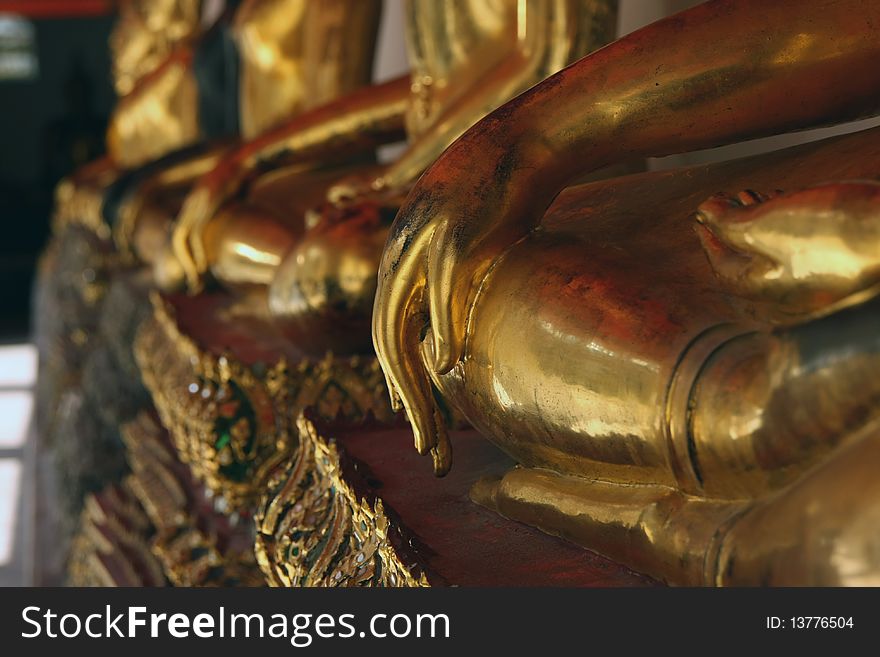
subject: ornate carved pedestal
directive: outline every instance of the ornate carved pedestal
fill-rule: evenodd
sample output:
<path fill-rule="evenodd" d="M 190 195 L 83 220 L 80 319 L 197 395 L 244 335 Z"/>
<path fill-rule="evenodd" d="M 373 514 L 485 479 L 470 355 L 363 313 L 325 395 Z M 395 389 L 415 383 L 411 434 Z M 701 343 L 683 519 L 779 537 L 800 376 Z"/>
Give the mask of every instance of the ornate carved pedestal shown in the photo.
<path fill-rule="evenodd" d="M 153 315 L 141 328 L 134 347 L 143 376 L 178 455 L 209 493 L 216 513 L 241 525 L 256 521 L 255 554 L 268 584 L 279 586 L 512 586 L 516 585 L 637 586 L 653 582 L 567 542 L 503 518 L 473 503 L 467 494 L 472 484 L 483 476 L 501 474 L 513 464 L 473 430 L 454 432 L 455 449 L 462 466 L 445 479 L 436 479 L 413 449 L 410 427 L 390 413 L 382 374 L 371 357 L 306 359 L 270 325 L 225 294 L 204 294 L 194 297 L 152 295 Z M 130 459 L 134 444 L 128 438 Z"/>
<path fill-rule="evenodd" d="M 391 417 L 384 380 L 375 359 L 361 357 L 335 358 L 331 355 L 317 362 L 305 358 L 277 333 L 271 323 L 243 313 L 227 295 L 201 295 L 194 297 L 164 297 L 156 294 L 152 296 L 153 316 L 140 330 L 134 347 L 144 382 L 149 389 L 164 426 L 169 430 L 181 459 L 191 467 L 194 475 L 217 497 L 219 508 L 230 513 L 250 509 L 257 501 L 271 471 L 287 460 L 297 444 L 293 422 L 301 410 L 311 406 L 323 418 Z"/>
<path fill-rule="evenodd" d="M 68 565 L 68 583 L 74 586 L 163 586 L 166 582 L 160 563 L 150 549 L 150 538 L 153 531 L 149 520 L 133 492 L 130 479 L 126 479 L 121 485 L 110 485 L 100 492 L 91 494 L 86 497 L 77 533 L 72 542 L 70 559 Z"/>
<path fill-rule="evenodd" d="M 151 545 L 152 551 L 161 564 L 166 577 L 173 586 L 260 586 L 265 583 L 256 566 L 253 551 L 253 526 L 250 516 L 231 516 L 215 511 L 211 493 L 194 478 L 190 469 L 179 460 L 169 437 L 153 414 L 143 413 L 123 428 L 127 457 L 132 470 L 130 487 L 150 519 L 155 532 Z"/>
<path fill-rule="evenodd" d="M 308 411 L 299 420 L 300 447 L 297 457 L 275 475 L 257 513 L 257 558 L 271 586 L 645 586 L 653 582 L 597 555 L 532 528 L 507 520 L 469 500 L 468 490 L 482 476 L 499 475 L 512 465 L 508 458 L 472 430 L 453 432 L 452 441 L 461 466 L 443 479 L 436 479 L 412 447 L 412 433 L 406 425 L 326 423 Z"/>

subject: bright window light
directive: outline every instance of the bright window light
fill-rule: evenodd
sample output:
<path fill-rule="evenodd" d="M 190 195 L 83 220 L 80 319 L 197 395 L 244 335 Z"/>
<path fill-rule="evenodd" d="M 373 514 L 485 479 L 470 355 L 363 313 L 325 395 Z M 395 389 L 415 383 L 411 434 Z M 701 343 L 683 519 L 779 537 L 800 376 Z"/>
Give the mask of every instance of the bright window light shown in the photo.
<path fill-rule="evenodd" d="M 33 386 L 36 380 L 37 368 L 37 351 L 35 346 L 30 344 L 19 344 L 15 345 L 0 346 L 0 388 L 29 387 Z"/>
<path fill-rule="evenodd" d="M 27 438 L 33 407 L 33 393 L 26 391 L 0 391 L 0 449 L 14 449 L 23 446 Z"/>
<path fill-rule="evenodd" d="M 10 562 L 13 554 L 16 514 L 18 506 L 21 474 L 21 463 L 18 459 L 6 458 L 0 460 L 0 567 Z"/>

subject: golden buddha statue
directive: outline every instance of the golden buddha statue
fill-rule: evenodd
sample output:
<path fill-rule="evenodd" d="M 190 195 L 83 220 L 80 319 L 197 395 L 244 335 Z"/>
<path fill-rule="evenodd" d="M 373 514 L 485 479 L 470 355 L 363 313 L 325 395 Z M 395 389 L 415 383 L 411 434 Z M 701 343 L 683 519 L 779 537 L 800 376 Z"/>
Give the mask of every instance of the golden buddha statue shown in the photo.
<path fill-rule="evenodd" d="M 141 82 L 152 74 L 178 49 L 187 49 L 201 34 L 201 0 L 128 0 L 119 4 L 119 14 L 110 36 L 111 64 L 114 87 L 120 99 L 134 93 Z M 119 151 L 124 145 L 114 135 L 113 123 L 128 122 L 120 110 L 116 108 L 111 124 L 108 155 L 79 169 L 61 181 L 56 190 L 55 227 L 56 233 L 71 223 L 84 225 L 103 237 L 109 236 L 109 231 L 101 217 L 105 191 L 121 176 L 127 156 Z"/>
<path fill-rule="evenodd" d="M 246 286 L 268 300 L 268 311 L 295 343 L 314 354 L 370 352 L 369 322 L 379 259 L 390 223 L 405 194 L 425 168 L 469 126 L 507 100 L 612 38 L 616 23 L 616 3 L 609 0 L 452 0 L 441 3 L 409 1 L 405 5 L 406 37 L 412 68 L 409 80 L 397 80 L 331 104 L 301 117 L 245 146 L 200 181 L 185 203 L 176 225 L 171 252 L 158 269 L 157 279 L 173 287 L 182 273 L 191 292 L 199 290 L 208 277 L 234 290 Z M 391 165 L 358 167 L 347 175 L 335 175 L 324 199 L 311 203 L 312 209 L 287 219 L 234 209 L 240 197 L 252 208 L 261 183 L 256 173 L 269 162 L 303 163 L 348 153 L 399 138 L 405 125 L 408 148 Z M 302 195 L 304 184 L 288 190 L 289 196 Z"/>
<path fill-rule="evenodd" d="M 142 1 L 138 6 L 149 16 L 138 22 L 123 14 L 113 39 L 117 89 L 132 88 L 119 101 L 110 120 L 107 137 L 108 149 L 104 179 L 86 189 L 80 176 L 69 179 L 71 189 L 59 189 L 59 205 L 71 206 L 67 199 L 79 191 L 91 219 L 84 221 L 106 237 L 111 223 L 114 238 L 123 253 L 131 252 L 151 262 L 155 255 L 157 242 L 164 245 L 167 228 L 193 181 L 211 169 L 236 135 L 248 140 L 288 117 L 369 82 L 381 0 L 337 0 L 315 3 L 304 0 L 246 0 L 224 14 L 196 40 L 180 38 L 165 48 L 168 35 L 177 34 L 175 16 L 198 14 L 197 5 Z M 157 58 L 136 59 L 135 54 L 146 51 L 167 53 L 164 59 L 147 72 L 145 66 L 134 66 Z M 128 34 L 140 34 L 140 39 L 125 40 Z"/>
<path fill-rule="evenodd" d="M 381 6 L 380 0 L 339 0 L 317 3 L 300 0 L 247 0 L 238 7 L 232 22 L 232 37 L 237 53 L 237 79 L 231 90 L 232 105 L 227 113 L 234 116 L 238 134 L 245 145 L 286 120 L 367 84 L 370 80 L 375 42 Z M 163 167 L 158 175 L 144 181 L 137 193 L 131 195 L 120 208 L 116 242 L 124 250 L 131 249 L 142 262 L 153 263 L 161 256 L 171 222 L 194 181 L 218 165 L 221 154 L 230 150 L 230 143 L 213 152 L 201 153 L 179 165 Z M 169 117 L 150 114 L 148 104 L 138 111 L 138 99 L 132 100 L 128 114 L 139 119 L 130 123 L 125 149 L 133 158 L 144 158 L 145 150 L 136 145 L 142 143 L 158 144 L 155 130 L 179 124 L 173 138 L 179 146 L 189 143 L 206 130 L 198 124 L 202 117 L 198 103 L 186 101 L 182 110 L 174 99 L 187 97 L 186 88 L 192 88 L 198 71 L 188 69 L 187 81 L 166 87 L 171 95 L 159 105 L 167 109 Z M 277 189 L 285 182 L 275 179 L 264 201 L 283 215 L 290 210 L 275 203 Z M 301 181 L 307 189 L 320 185 L 321 174 Z M 305 169 L 329 167 L 335 162 L 311 162 Z M 160 283 L 167 278 L 167 268 L 160 267 Z M 152 95 L 165 89 L 157 79 Z"/>
<path fill-rule="evenodd" d="M 878 533 L 880 491 L 875 472 L 880 454 L 880 391 L 872 376 L 880 361 L 880 245 L 880 129 L 739 161 L 626 177 L 564 189 L 576 177 L 624 158 L 671 154 L 876 114 L 880 109 L 880 4 L 857 0 L 829 3 L 805 1 L 714 0 L 648 26 L 592 54 L 503 106 L 468 131 L 420 178 L 395 221 L 383 255 L 373 318 L 374 342 L 395 404 L 407 410 L 419 452 L 432 454 L 437 475 L 451 467 L 452 454 L 438 403 L 448 404 L 521 464 L 499 480 L 477 482 L 471 497 L 502 514 L 568 538 L 667 582 L 687 584 L 876 584 L 880 575 Z"/>
<path fill-rule="evenodd" d="M 303 0 L 244 0 L 231 17 L 230 39 L 236 51 L 233 61 L 225 61 L 227 47 L 211 43 L 212 32 L 204 35 L 198 48 L 178 48 L 119 102 L 108 131 L 108 145 L 114 160 L 129 168 L 155 159 L 161 155 L 235 127 L 244 139 L 250 139 L 289 116 L 323 103 L 369 81 L 380 6 L 379 0 L 360 2 L 348 0 L 314 3 Z M 229 70 L 222 77 L 207 68 L 225 65 Z"/>
<path fill-rule="evenodd" d="M 119 14 L 110 36 L 111 61 L 114 87 L 118 96 L 122 97 L 132 92 L 140 79 L 157 68 L 160 63 L 165 60 L 177 44 L 190 42 L 200 34 L 201 0 L 129 0 L 119 3 Z"/>

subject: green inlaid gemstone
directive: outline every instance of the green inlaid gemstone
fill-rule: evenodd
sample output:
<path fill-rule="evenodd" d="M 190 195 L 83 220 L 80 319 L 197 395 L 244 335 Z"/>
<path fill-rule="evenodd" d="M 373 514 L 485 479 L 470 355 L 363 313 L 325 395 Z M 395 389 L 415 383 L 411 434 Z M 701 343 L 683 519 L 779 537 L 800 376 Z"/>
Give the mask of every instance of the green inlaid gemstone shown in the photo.
<path fill-rule="evenodd" d="M 231 442 L 231 435 L 228 431 L 224 431 L 216 442 L 215 447 L 218 451 L 222 449 Z"/>

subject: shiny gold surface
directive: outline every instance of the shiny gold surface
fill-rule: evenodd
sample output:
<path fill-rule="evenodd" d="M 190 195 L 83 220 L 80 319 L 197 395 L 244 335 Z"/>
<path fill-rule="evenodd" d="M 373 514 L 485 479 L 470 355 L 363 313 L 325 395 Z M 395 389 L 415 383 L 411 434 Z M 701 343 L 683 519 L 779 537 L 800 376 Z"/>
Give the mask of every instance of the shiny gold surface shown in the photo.
<path fill-rule="evenodd" d="M 374 188 L 387 187 L 406 190 L 449 145 L 478 120 L 508 100 L 574 61 L 613 39 L 617 21 L 617 3 L 609 0 L 454 0 L 438 3 L 409 0 L 405 5 L 408 52 L 412 63 L 411 100 L 407 113 L 407 126 L 410 136 L 410 145 L 406 152 L 370 185 Z"/>
<path fill-rule="evenodd" d="M 238 105 L 241 135 L 252 138 L 290 116 L 364 85 L 369 81 L 380 7 L 380 0 L 328 0 L 318 3 L 301 0 L 246 0 L 236 11 L 231 28 L 236 45 L 240 72 Z M 184 42 L 176 45 L 152 72 L 142 77 L 120 101 L 112 116 L 108 133 L 108 148 L 115 161 L 126 167 L 136 166 L 193 143 L 204 137 L 199 122 L 198 91 L 192 62 L 195 44 Z M 127 56 L 126 50 L 116 50 L 119 57 Z M 151 32 L 145 31 L 143 38 L 148 39 Z"/>
<path fill-rule="evenodd" d="M 790 154 L 769 164 L 754 160 L 714 170 L 651 175 L 586 186 L 564 196 L 539 231 L 511 248 L 496 262 L 471 313 L 467 355 L 453 371 L 435 379 L 441 391 L 460 402 L 465 415 L 525 464 L 580 475 L 650 484 L 679 485 L 693 492 L 725 496 L 753 495 L 783 481 L 783 465 L 796 472 L 811 462 L 809 453 L 830 448 L 850 427 L 848 423 L 870 411 L 870 399 L 850 392 L 848 409 L 826 402 L 821 426 L 783 448 L 776 427 L 785 425 L 791 402 L 811 393 L 814 405 L 829 391 L 817 382 L 835 380 L 858 363 L 825 349 L 822 369 L 811 377 L 801 373 L 808 353 L 822 344 L 818 336 L 775 326 L 775 298 L 753 300 L 739 295 L 715 274 L 688 221 L 687 202 L 715 186 L 771 179 L 784 185 L 820 182 L 829 171 L 860 176 L 877 165 L 875 132 L 872 139 L 858 135 L 861 158 L 846 162 L 856 138 L 828 144 L 805 162 Z M 805 199 L 851 197 L 857 207 L 875 196 L 877 183 L 836 184 L 778 197 L 766 203 L 797 210 L 802 231 L 817 223 L 829 207 L 799 205 Z M 845 241 L 820 261 L 829 275 L 848 254 Z M 757 219 L 774 215 L 762 204 L 750 206 Z M 780 234 L 778 242 L 798 253 L 793 236 Z M 864 337 L 846 347 L 865 351 L 872 344 Z M 808 164 L 809 172 L 786 173 L 793 163 Z M 649 216 L 652 230 L 640 234 L 634 229 Z M 880 208 L 877 204 L 862 225 L 870 226 Z M 800 323 L 815 318 L 813 309 L 804 309 Z M 693 457 L 701 474 L 686 476 Z M 714 470 L 729 474 L 730 482 L 714 479 Z M 853 292 L 871 291 L 871 278 Z M 741 491 L 750 476 L 760 480 Z M 631 201 L 610 200 L 619 195 L 633 197 Z M 522 310 L 511 310 L 512 299 Z M 650 270 L 637 264 L 650 261 Z"/>
<path fill-rule="evenodd" d="M 720 193 L 699 207 L 696 217 L 700 224 L 699 234 L 714 271 L 736 295 L 773 304 L 774 322 L 795 322 L 809 315 L 824 315 L 838 309 L 844 301 L 874 286 L 880 269 L 880 255 L 876 247 L 880 240 L 880 225 L 876 220 L 880 199 L 880 188 L 874 181 L 856 181 L 822 186 L 795 193 L 765 197 L 750 191 L 736 199 Z M 866 175 L 875 177 L 873 170 L 867 167 Z"/>
<path fill-rule="evenodd" d="M 600 182 L 558 193 L 579 174 L 635 156 L 663 155 L 867 115 L 879 111 L 880 6 L 873 2 L 734 2 L 718 0 L 653 24 L 580 61 L 502 107 L 466 133 L 421 177 L 395 221 L 383 256 L 373 318 L 374 342 L 395 402 L 408 411 L 419 452 L 432 454 L 438 475 L 451 466 L 451 454 L 435 392 L 525 467 L 473 489 L 475 499 L 508 515 L 581 542 L 633 567 L 671 582 L 694 584 L 780 583 L 827 584 L 876 581 L 880 567 L 870 520 L 876 518 L 877 497 L 860 497 L 864 466 L 853 453 L 874 454 L 879 390 L 873 381 L 878 362 L 878 248 L 880 135 L 877 130 L 739 162 Z M 786 509 L 786 520 L 775 527 L 773 509 Z M 841 514 L 845 490 L 854 504 Z M 853 466 L 853 484 L 839 473 Z"/>
<path fill-rule="evenodd" d="M 432 166 L 401 211 L 384 254 L 374 317 L 374 339 L 389 380 L 415 423 L 419 449 L 445 448 L 442 426 L 435 422 L 428 373 L 444 374 L 462 359 L 468 313 L 483 277 L 501 252 L 537 227 L 549 203 L 573 176 L 637 155 L 661 155 L 866 115 L 877 110 L 880 74 L 872 63 L 880 50 L 871 19 L 879 9 L 871 2 L 809 3 L 710 2 L 644 28 L 587 57 L 519 97 L 469 131 Z M 428 316 L 433 335 L 434 362 L 423 363 L 419 337 Z M 439 471 L 448 467 L 448 459 L 437 454 Z M 679 48 L 681 39 L 687 38 L 690 48 Z"/>
<path fill-rule="evenodd" d="M 380 256 L 393 215 L 377 203 L 360 205 L 353 213 L 337 208 L 328 208 L 321 213 L 319 222 L 291 247 L 272 272 L 268 294 L 269 310 L 289 338 L 309 353 L 320 354 L 329 350 L 338 353 L 371 353 L 369 322 Z"/>
<path fill-rule="evenodd" d="M 248 198 L 226 204 L 205 228 L 202 241 L 207 261 L 213 263 L 212 273 L 226 283 L 227 287 L 240 291 L 252 291 L 254 287 L 260 287 L 262 292 L 273 279 L 282 260 L 306 229 L 303 219 L 309 209 L 322 202 L 329 186 L 350 167 L 321 166 L 305 163 L 281 167 L 261 176 L 252 183 Z M 325 350 L 316 354 L 322 356 Z"/>
<path fill-rule="evenodd" d="M 290 330 L 292 339 L 323 334 L 327 326 L 341 323 L 334 309 L 346 308 L 345 320 L 365 324 L 375 289 L 374 269 L 387 226 L 366 219 L 381 205 L 389 215 L 421 172 L 464 130 L 503 102 L 610 39 L 616 24 L 616 3 L 609 1 L 456 0 L 442 3 L 406 2 L 406 37 L 414 67 L 408 84 L 401 80 L 349 98 L 302 117 L 258 140 L 258 145 L 245 148 L 226 168 L 206 178 L 188 199 L 175 230 L 173 269 L 182 268 L 190 290 L 199 290 L 208 271 L 224 285 L 250 278 L 260 285 L 269 269 L 261 268 L 257 277 L 246 269 L 217 268 L 206 252 L 204 236 L 222 201 L 236 192 L 256 164 L 274 156 L 301 157 L 317 148 L 323 157 L 344 149 L 350 152 L 355 139 L 369 146 L 398 136 L 405 121 L 410 144 L 400 160 L 378 172 L 368 171 L 344 179 L 328 193 L 331 203 L 315 211 L 327 215 L 289 254 L 270 285 L 271 312 Z M 224 220 L 226 227 L 238 237 L 235 249 L 255 252 L 266 261 L 276 261 L 276 250 L 261 251 L 271 228 L 254 222 L 242 228 Z M 352 331 L 353 338 L 341 343 L 331 340 L 329 347 L 354 352 L 369 350 L 368 331 Z M 329 216 L 349 212 L 349 225 L 326 230 L 326 224 L 339 222 Z"/>
<path fill-rule="evenodd" d="M 169 152 L 194 143 L 201 137 L 198 116 L 198 87 L 192 65 L 193 52 L 187 48 L 179 48 L 153 71 L 140 80 L 139 84 L 128 94 L 120 99 L 112 115 L 107 132 L 107 151 L 113 161 L 123 168 L 131 168 L 155 159 Z"/>
<path fill-rule="evenodd" d="M 234 28 L 242 63 L 240 100 L 242 121 L 241 134 L 244 139 L 251 139 L 298 113 L 324 104 L 347 92 L 369 83 L 382 0 L 323 0 L 317 3 L 306 0 L 246 0 L 236 14 Z"/>
<path fill-rule="evenodd" d="M 255 517 L 257 532 L 255 550 L 257 560 L 270 586 L 381 587 L 428 587 L 429 583 L 423 569 L 416 564 L 409 564 L 395 546 L 394 535 L 400 530 L 385 512 L 381 499 L 367 500 L 346 481 L 337 446 L 330 437 L 321 435 L 311 421 L 301 415 L 297 420 L 299 447 L 285 468 L 277 472 L 269 482 Z"/>
<path fill-rule="evenodd" d="M 401 110 L 396 103 L 399 96 L 394 85 L 358 95 L 335 105 L 329 101 L 365 85 L 370 78 L 380 6 L 378 0 L 363 1 L 345 0 L 309 4 L 303 0 L 268 0 L 243 4 L 236 17 L 236 34 L 242 57 L 241 108 L 242 136 L 247 140 L 232 151 L 189 194 L 178 217 L 169 249 L 149 255 L 149 260 L 158 262 L 157 276 L 165 289 L 179 287 L 186 280 L 195 289 L 207 269 L 205 237 L 207 222 L 261 172 L 266 162 L 273 159 L 273 165 L 310 163 L 305 169 L 359 155 L 372 147 L 376 135 L 398 134 Z M 233 238 L 213 228 L 214 242 L 237 243 L 231 250 L 255 255 L 241 260 L 241 272 L 235 266 L 236 259 L 226 259 L 214 273 L 222 280 L 260 282 L 259 269 L 256 281 L 250 279 L 255 263 L 272 261 L 274 253 L 263 254 L 261 248 L 279 232 L 270 219 L 248 223 L 246 212 L 239 225 L 230 225 L 228 214 L 222 223 L 241 236 Z M 247 242 L 248 231 L 254 235 L 255 244 Z"/>
<path fill-rule="evenodd" d="M 117 95 L 123 96 L 133 91 L 138 81 L 168 57 L 177 44 L 184 43 L 197 37 L 200 31 L 201 0 L 123 0 L 119 5 L 119 15 L 110 36 L 110 44 L 114 85 Z"/>
<path fill-rule="evenodd" d="M 121 254 L 134 257 L 139 261 L 149 263 L 168 238 L 168 217 L 178 210 L 193 182 L 212 168 L 228 148 L 230 144 L 223 142 L 174 164 L 169 164 L 131 186 L 126 195 L 120 202 L 112 229 L 112 235 L 116 248 Z"/>
<path fill-rule="evenodd" d="M 302 234 L 304 217 L 302 200 L 318 201 L 309 190 L 326 188 L 333 179 L 324 180 L 327 169 L 342 165 L 348 166 L 367 155 L 378 144 L 399 138 L 406 96 L 406 79 L 399 79 L 350 94 L 317 109 L 307 112 L 235 149 L 198 182 L 186 199 L 175 223 L 170 255 L 186 276 L 185 281 L 191 290 L 199 289 L 208 270 L 220 281 L 233 285 L 248 281 L 265 285 L 264 278 L 250 279 L 249 273 L 225 267 L 210 257 L 206 243 L 208 231 L 213 232 L 215 241 L 234 242 L 230 237 L 208 227 L 212 219 L 227 210 L 224 206 L 247 190 L 245 205 L 259 205 L 264 187 L 265 169 L 282 168 L 286 174 L 297 169 L 304 172 L 318 170 L 319 180 L 310 182 L 311 174 L 298 181 L 294 175 L 287 180 L 291 188 L 279 207 L 277 195 L 269 205 L 274 206 L 276 215 L 261 223 L 249 222 L 246 217 L 229 221 L 236 214 L 227 212 L 224 221 L 236 236 L 234 250 L 252 253 L 251 261 L 271 261 L 275 254 L 262 254 L 261 247 L 267 240 L 264 230 L 290 232 L 289 242 Z M 352 170 L 341 170 L 336 177 L 350 175 Z"/>
<path fill-rule="evenodd" d="M 83 223 L 106 238 L 107 229 L 99 211 L 107 186 L 117 179 L 121 170 L 137 167 L 205 138 L 199 118 L 198 94 L 193 61 L 202 30 L 199 24 L 200 1 L 137 0 L 123 4 L 110 42 L 119 98 L 108 128 L 109 175 L 90 178 L 82 174 L 95 167 L 87 167 L 77 174 L 76 190 L 62 191 L 74 201 L 57 204 L 66 222 Z M 242 133 L 248 138 L 289 116 L 368 83 L 379 13 L 379 0 L 311 3 L 304 0 L 251 0 L 241 5 L 231 27 L 240 58 L 241 81 L 237 91 Z M 180 211 L 180 194 L 198 177 L 214 167 L 223 145 L 214 150 L 197 154 L 190 161 L 176 162 L 141 184 L 125 203 L 113 235 L 120 249 L 150 262 L 156 260 L 167 242 L 168 218 Z M 135 234 L 142 214 L 146 226 L 140 235 Z M 61 185 L 71 188 L 73 177 Z"/>
<path fill-rule="evenodd" d="M 190 107 L 195 101 L 195 82 L 187 68 L 192 54 L 192 47 L 201 32 L 200 18 L 201 0 L 128 0 L 120 3 L 119 15 L 109 39 L 115 90 L 120 99 L 108 128 L 108 156 L 84 166 L 60 182 L 57 189 L 53 230 L 57 233 L 72 223 L 84 226 L 103 239 L 109 238 L 110 230 L 102 216 L 102 207 L 106 190 L 117 180 L 124 167 L 143 163 L 145 157 L 157 157 L 180 144 L 194 141 L 197 130 Z M 130 233 L 123 242 L 124 251 L 128 248 L 131 238 Z M 149 192 L 156 190 L 156 185 L 148 185 Z"/>

